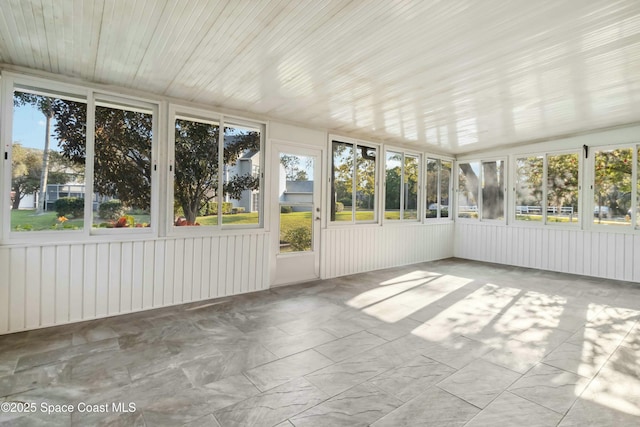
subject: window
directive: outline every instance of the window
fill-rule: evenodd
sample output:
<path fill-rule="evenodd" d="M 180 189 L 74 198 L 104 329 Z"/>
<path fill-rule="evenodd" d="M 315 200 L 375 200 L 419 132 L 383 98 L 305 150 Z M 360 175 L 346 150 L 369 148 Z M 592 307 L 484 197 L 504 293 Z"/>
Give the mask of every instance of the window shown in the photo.
<path fill-rule="evenodd" d="M 547 170 L 546 223 L 578 223 L 579 189 L 579 158 L 577 153 L 570 153 L 566 154 L 547 155 Z"/>
<path fill-rule="evenodd" d="M 211 227 L 222 226 L 256 226 L 261 224 L 261 148 L 263 132 L 261 126 L 252 126 L 244 124 L 226 123 L 224 127 L 223 144 L 220 144 L 220 120 L 200 118 L 207 114 L 178 114 L 174 111 L 173 170 L 173 214 L 171 220 L 174 226 L 185 232 L 189 226 Z"/>
<path fill-rule="evenodd" d="M 466 218 L 486 220 L 504 220 L 505 202 L 504 194 L 505 190 L 505 160 L 492 160 L 484 161 L 462 162 L 458 164 L 458 218 Z"/>
<path fill-rule="evenodd" d="M 504 220 L 504 191 L 505 187 L 504 176 L 504 166 L 505 162 L 502 160 L 482 162 L 482 219 L 493 220 Z"/>
<path fill-rule="evenodd" d="M 425 216 L 427 219 L 432 218 L 448 218 L 450 210 L 449 198 L 450 190 L 450 181 L 452 161 L 428 158 L 426 162 L 426 203 Z"/>
<path fill-rule="evenodd" d="M 527 157 L 517 158 L 515 162 L 516 172 L 515 187 L 516 191 L 515 200 L 515 208 L 516 220 L 523 221 L 542 222 L 543 218 L 542 212 L 543 200 L 543 186 L 544 156 L 529 156 Z"/>
<path fill-rule="evenodd" d="M 10 219 L 11 232 L 58 231 L 82 230 L 85 226 L 85 157 L 84 152 L 86 132 L 86 114 L 87 106 L 84 97 L 25 87 L 16 86 L 13 93 L 13 112 L 10 195 L 11 206 Z"/>
<path fill-rule="evenodd" d="M 394 151 L 387 151 L 385 161 L 385 209 L 384 218 L 388 220 L 418 220 L 419 178 L 420 160 L 418 155 Z"/>
<path fill-rule="evenodd" d="M 222 216 L 222 224 L 237 225 L 260 225 L 260 212 L 259 203 L 256 208 L 253 203 L 254 197 L 260 198 L 260 187 L 261 143 L 262 133 L 261 129 L 235 124 L 226 124 L 224 132 L 223 167 L 223 206 L 229 206 L 225 209 L 226 214 Z"/>
<path fill-rule="evenodd" d="M 478 178 L 480 174 L 480 162 L 463 162 L 458 164 L 458 218 L 467 218 L 478 219 L 479 193 L 479 185 Z"/>
<path fill-rule="evenodd" d="M 377 220 L 376 209 L 376 170 L 377 148 L 362 144 L 336 141 L 332 141 L 332 147 L 331 212 L 331 222 L 373 222 Z"/>
<path fill-rule="evenodd" d="M 561 154 L 529 155 L 515 158 L 515 165 L 515 217 L 516 221 L 539 223 L 553 223 L 578 224 L 579 190 L 578 180 L 579 174 L 579 160 L 578 153 L 562 153 Z"/>
<path fill-rule="evenodd" d="M 213 226 L 218 224 L 218 204 L 217 200 L 218 176 L 218 157 L 219 123 L 210 121 L 198 120 L 186 117 L 176 117 L 174 123 L 175 140 L 174 145 L 173 216 L 172 220 L 175 226 L 187 226 L 192 225 Z"/>
<path fill-rule="evenodd" d="M 96 209 L 92 210 L 94 227 L 105 228 L 147 228 L 151 225 L 152 173 L 153 120 L 153 111 L 149 108 L 104 100 L 97 100 L 95 109 L 93 190 L 96 194 Z"/>
<path fill-rule="evenodd" d="M 618 148 L 620 149 L 600 150 L 594 152 L 594 199 L 593 222 L 598 225 L 631 226 L 632 210 L 632 192 L 633 152 L 632 148 Z"/>

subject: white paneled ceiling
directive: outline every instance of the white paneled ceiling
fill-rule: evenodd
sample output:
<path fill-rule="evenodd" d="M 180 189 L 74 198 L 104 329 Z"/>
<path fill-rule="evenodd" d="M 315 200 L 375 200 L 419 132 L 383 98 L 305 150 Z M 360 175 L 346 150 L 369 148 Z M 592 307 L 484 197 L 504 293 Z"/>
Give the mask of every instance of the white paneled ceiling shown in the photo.
<path fill-rule="evenodd" d="M 0 0 L 0 63 L 16 65 L 243 111 L 376 140 L 398 141 L 424 148 L 459 153 L 636 122 L 640 119 L 640 0 L 482 0 L 412 1 L 390 0 L 227 0 Z"/>

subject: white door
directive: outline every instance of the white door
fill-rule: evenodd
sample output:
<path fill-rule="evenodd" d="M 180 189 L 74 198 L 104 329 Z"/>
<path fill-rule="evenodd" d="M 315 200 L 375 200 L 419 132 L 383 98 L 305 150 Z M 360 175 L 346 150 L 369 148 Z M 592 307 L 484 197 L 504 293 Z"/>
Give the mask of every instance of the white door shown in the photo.
<path fill-rule="evenodd" d="M 271 284 L 275 286 L 311 280 L 319 278 L 320 257 L 320 194 L 321 150 L 306 148 L 285 144 L 275 144 L 273 152 L 273 161 L 274 180 L 272 187 L 274 191 L 274 199 L 278 202 L 272 204 L 276 210 L 272 215 L 271 229 L 275 232 L 273 242 L 272 250 L 275 255 L 275 276 Z"/>

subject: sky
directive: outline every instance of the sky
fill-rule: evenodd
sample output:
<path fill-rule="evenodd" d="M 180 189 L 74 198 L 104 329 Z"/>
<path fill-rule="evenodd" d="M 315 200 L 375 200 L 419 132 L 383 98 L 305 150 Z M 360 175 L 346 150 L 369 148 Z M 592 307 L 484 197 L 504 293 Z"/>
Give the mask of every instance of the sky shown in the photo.
<path fill-rule="evenodd" d="M 19 143 L 26 147 L 44 149 L 45 129 L 45 117 L 38 109 L 30 105 L 24 105 L 26 106 L 14 107 L 13 132 L 12 142 Z M 57 139 L 52 135 L 50 143 L 50 149 L 57 150 L 58 144 Z M 51 123 L 51 132 L 53 135 L 53 129 L 55 122 L 55 118 Z"/>

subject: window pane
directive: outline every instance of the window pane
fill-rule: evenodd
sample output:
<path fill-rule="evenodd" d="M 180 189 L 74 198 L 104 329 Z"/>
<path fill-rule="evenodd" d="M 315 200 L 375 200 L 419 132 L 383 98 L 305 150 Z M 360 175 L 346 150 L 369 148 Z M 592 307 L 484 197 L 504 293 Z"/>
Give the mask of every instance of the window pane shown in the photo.
<path fill-rule="evenodd" d="M 231 125 L 225 127 L 224 139 L 223 194 L 223 210 L 222 223 L 239 225 L 254 224 L 260 224 L 259 212 L 260 208 L 260 150 L 261 130 Z"/>
<path fill-rule="evenodd" d="M 433 159 L 426 159 L 426 203 L 425 218 L 436 218 L 438 211 L 438 187 L 440 186 L 439 171 L 439 160 Z"/>
<path fill-rule="evenodd" d="M 516 220 L 542 222 L 542 204 L 543 190 L 542 186 L 543 174 L 543 156 L 532 156 L 530 157 L 520 158 L 516 159 L 516 198 L 515 202 Z"/>
<path fill-rule="evenodd" d="M 332 171 L 332 204 L 331 221 L 353 221 L 353 215 L 353 145 L 334 141 L 332 145 L 333 149 L 332 162 L 333 160 Z"/>
<path fill-rule="evenodd" d="M 445 218 L 449 217 L 450 205 L 450 196 L 449 194 L 451 178 L 452 162 L 450 161 L 441 161 L 440 184 L 440 217 Z"/>
<path fill-rule="evenodd" d="M 133 110 L 117 106 L 97 105 L 95 112 L 94 190 L 97 194 L 98 207 L 94 214 L 94 226 L 110 228 L 147 227 L 150 222 L 151 196 L 152 123 L 153 117 L 150 111 Z"/>
<path fill-rule="evenodd" d="M 460 163 L 458 172 L 459 176 L 458 211 L 458 218 L 478 218 L 479 177 L 480 169 L 480 162 L 472 162 L 470 163 Z"/>
<path fill-rule="evenodd" d="M 547 223 L 578 223 L 578 200 L 579 196 L 578 187 L 578 176 L 579 164 L 578 153 L 573 154 L 553 155 L 548 155 L 547 174 Z"/>
<path fill-rule="evenodd" d="M 404 196 L 404 200 L 403 219 L 417 219 L 418 217 L 417 213 L 418 205 L 418 188 L 419 160 L 417 156 L 409 155 L 405 155 L 404 162 L 404 180 L 403 184 Z"/>
<path fill-rule="evenodd" d="M 219 124 L 206 123 L 185 119 L 175 119 L 175 158 L 174 181 L 174 216 L 172 220 L 175 226 L 186 226 L 195 225 L 210 226 L 218 224 L 218 204 L 216 199 L 218 184 L 218 158 Z"/>
<path fill-rule="evenodd" d="M 504 219 L 504 161 L 500 160 L 499 161 L 483 162 L 482 183 L 482 219 L 493 219 L 500 220 Z"/>
<path fill-rule="evenodd" d="M 401 174 L 402 168 L 402 154 L 388 151 L 386 155 L 385 169 L 386 173 L 385 186 L 385 219 L 396 220 L 400 220 L 401 192 L 402 178 Z"/>
<path fill-rule="evenodd" d="M 14 96 L 13 135 L 11 175 L 11 231 L 70 230 L 82 229 L 84 224 L 86 121 L 86 104 L 55 97 L 15 91 Z"/>
<path fill-rule="evenodd" d="M 375 182 L 376 160 L 377 154 L 375 148 L 357 145 L 356 156 L 356 221 L 375 221 L 375 208 L 376 204 L 375 193 Z"/>
<path fill-rule="evenodd" d="M 632 149 L 622 149 L 599 151 L 595 152 L 594 191 L 594 223 L 604 225 L 631 225 L 632 160 Z"/>

